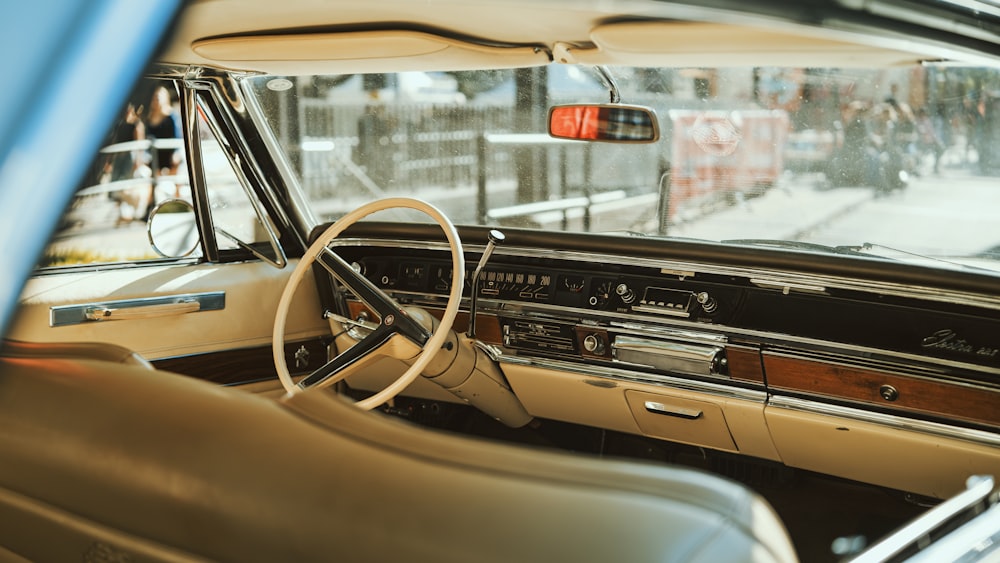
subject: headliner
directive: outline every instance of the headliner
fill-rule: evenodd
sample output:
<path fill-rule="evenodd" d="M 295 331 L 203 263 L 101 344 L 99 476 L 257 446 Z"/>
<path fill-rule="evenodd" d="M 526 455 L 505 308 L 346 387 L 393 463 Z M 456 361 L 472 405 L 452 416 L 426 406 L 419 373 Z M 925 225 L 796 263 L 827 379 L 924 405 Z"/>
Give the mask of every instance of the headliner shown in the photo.
<path fill-rule="evenodd" d="M 795 3 L 706 0 L 697 5 L 653 0 L 425 0 L 194 0 L 185 7 L 173 36 L 160 58 L 167 63 L 223 67 L 280 74 L 379 72 L 403 70 L 451 70 L 524 66 L 556 62 L 661 66 L 887 66 L 931 60 L 963 60 L 997 65 L 1000 39 L 993 31 L 991 10 L 962 12 L 946 2 L 866 2 L 857 10 L 832 1 L 804 0 Z"/>

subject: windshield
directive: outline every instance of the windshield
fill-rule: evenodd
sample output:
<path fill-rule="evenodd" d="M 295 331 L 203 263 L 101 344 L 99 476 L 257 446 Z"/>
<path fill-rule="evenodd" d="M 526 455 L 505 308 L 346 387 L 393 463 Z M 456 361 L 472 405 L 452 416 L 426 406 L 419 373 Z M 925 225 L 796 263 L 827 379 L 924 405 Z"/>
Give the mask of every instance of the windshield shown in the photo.
<path fill-rule="evenodd" d="M 417 197 L 440 207 L 455 223 L 702 239 L 733 244 L 872 255 L 947 267 L 968 266 L 1000 271 L 1000 184 L 1000 72 L 994 69 L 926 66 L 888 69 L 780 68 L 607 68 L 623 103 L 653 108 L 661 131 L 657 142 L 642 144 L 587 143 L 549 137 L 547 119 L 553 104 L 608 103 L 612 92 L 595 68 L 567 65 L 527 69 L 299 77 L 258 76 L 247 80 L 317 217 L 327 222 L 374 198 L 396 194 Z"/>

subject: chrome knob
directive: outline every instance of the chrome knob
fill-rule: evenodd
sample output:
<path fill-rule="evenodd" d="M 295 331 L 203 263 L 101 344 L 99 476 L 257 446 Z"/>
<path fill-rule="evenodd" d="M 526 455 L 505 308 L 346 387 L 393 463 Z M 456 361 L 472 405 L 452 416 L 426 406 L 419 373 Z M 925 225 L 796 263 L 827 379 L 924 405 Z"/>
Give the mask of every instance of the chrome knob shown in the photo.
<path fill-rule="evenodd" d="M 588 334 L 583 341 L 583 347 L 587 352 L 598 355 L 603 355 L 605 348 L 603 339 L 600 335 L 594 334 Z"/>
<path fill-rule="evenodd" d="M 632 304 L 635 300 L 635 295 L 634 291 L 629 288 L 627 284 L 622 283 L 617 286 L 615 291 L 617 295 L 621 298 L 622 302 L 626 304 Z"/>
<path fill-rule="evenodd" d="M 717 310 L 718 304 L 715 298 L 714 298 L 707 292 L 701 292 L 696 295 L 696 301 L 701 305 L 704 312 L 709 314 L 713 313 Z"/>

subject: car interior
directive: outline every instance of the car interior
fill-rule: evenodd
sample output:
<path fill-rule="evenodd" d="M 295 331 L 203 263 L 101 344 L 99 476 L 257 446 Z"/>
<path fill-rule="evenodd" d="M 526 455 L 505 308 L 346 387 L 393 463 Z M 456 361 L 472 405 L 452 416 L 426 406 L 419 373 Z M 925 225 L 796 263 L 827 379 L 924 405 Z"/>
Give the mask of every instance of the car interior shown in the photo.
<path fill-rule="evenodd" d="M 935 5 L 944 24 L 927 23 L 917 2 L 887 14 L 833 3 L 631 2 L 361 2 L 198 0 L 186 3 L 140 85 L 165 84 L 178 109 L 182 173 L 186 181 L 143 221 L 108 228 L 133 233 L 158 254 L 97 265 L 40 267 L 24 286 L 0 354 L 0 560 L 331 560 L 508 561 L 512 560 L 833 561 L 859 553 L 859 545 L 835 553 L 836 542 L 871 544 L 1000 470 L 1000 299 L 995 272 L 824 252 L 590 229 L 604 217 L 638 212 L 609 202 L 591 217 L 592 195 L 561 206 L 487 205 L 482 198 L 435 206 L 418 190 L 374 196 L 348 212 L 325 213 L 306 202 L 296 170 L 311 157 L 305 148 L 283 160 L 288 138 L 266 116 L 307 112 L 282 98 L 299 76 L 578 66 L 888 66 L 943 59 L 996 65 L 996 34 L 962 34 L 945 25 L 971 18 L 964 10 Z M 171 252 L 154 229 L 183 223 L 193 235 Z M 627 135 L 665 136 L 636 104 Z M 912 556 L 931 534 L 924 531 L 891 556 Z M 591 144 L 595 151 L 632 149 L 624 137 Z M 83 217 L 88 200 L 109 206 L 106 189 L 67 210 Z M 613 99 L 576 100 L 596 112 L 620 107 Z M 576 123 L 564 134 L 581 146 L 587 124 Z M 236 189 L 222 192 L 217 165 Z"/>

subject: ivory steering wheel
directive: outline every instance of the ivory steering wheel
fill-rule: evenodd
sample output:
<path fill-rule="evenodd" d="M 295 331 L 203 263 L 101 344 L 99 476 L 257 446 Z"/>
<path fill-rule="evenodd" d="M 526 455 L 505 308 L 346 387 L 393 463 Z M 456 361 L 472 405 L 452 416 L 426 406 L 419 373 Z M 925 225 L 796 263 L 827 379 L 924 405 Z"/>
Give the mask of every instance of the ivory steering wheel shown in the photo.
<path fill-rule="evenodd" d="M 421 349 L 402 375 L 380 392 L 354 404 L 363 409 L 371 409 L 386 402 L 415 380 L 446 342 L 460 307 L 465 277 L 464 251 L 455 227 L 443 213 L 428 203 L 416 199 L 396 197 L 378 200 L 362 206 L 340 218 L 321 234 L 307 250 L 290 276 L 279 301 L 274 324 L 272 350 L 275 366 L 282 385 L 290 395 L 312 387 L 327 386 L 346 377 L 365 364 L 362 360 L 374 354 L 391 355 L 396 346 L 390 344 L 393 339 L 406 338 Z M 404 208 L 420 211 L 432 218 L 443 230 L 449 244 L 452 260 L 451 289 L 443 316 L 433 334 L 408 315 L 392 298 L 355 270 L 328 246 L 337 237 L 350 226 L 373 213 L 394 208 Z M 379 325 L 354 345 L 296 383 L 289 373 L 284 354 L 284 336 L 285 324 L 292 299 L 299 284 L 314 262 L 318 262 L 377 314 Z"/>

